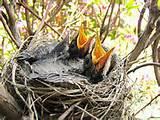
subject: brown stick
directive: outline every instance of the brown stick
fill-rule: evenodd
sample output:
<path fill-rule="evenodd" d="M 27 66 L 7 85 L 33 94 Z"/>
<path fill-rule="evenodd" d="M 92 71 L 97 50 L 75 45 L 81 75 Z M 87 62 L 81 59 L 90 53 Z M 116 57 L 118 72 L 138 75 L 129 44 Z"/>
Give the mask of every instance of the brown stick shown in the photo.
<path fill-rule="evenodd" d="M 43 15 L 42 21 L 41 22 L 38 28 L 39 29 L 37 29 L 35 34 L 38 34 L 42 29 L 44 25 L 44 23 L 50 10 L 52 7 L 53 1 L 51 0 L 52 1 L 48 1 L 47 7 L 45 13 Z"/>
<path fill-rule="evenodd" d="M 3 4 L 5 8 L 9 18 L 8 23 L 9 21 L 8 25 L 10 29 L 10 30 L 12 33 L 12 34 L 17 42 L 16 42 L 18 46 L 18 48 L 21 44 L 22 43 L 21 40 L 20 34 L 17 27 L 16 23 L 16 19 L 14 15 L 13 5 L 12 7 L 10 3 L 10 6 L 7 2 L 7 0 L 3 0 Z"/>
<path fill-rule="evenodd" d="M 20 47 L 18 42 L 16 41 L 9 28 L 7 24 L 5 19 L 4 18 L 1 13 L 3 11 L 0 11 L 0 19 L 5 29 L 12 41 L 16 46 L 18 49 Z"/>
<path fill-rule="evenodd" d="M 129 74 L 132 72 L 133 72 L 138 69 L 143 67 L 152 65 L 153 66 L 160 67 L 160 63 L 152 62 L 154 63 L 145 63 L 138 66 L 133 69 L 130 70 L 126 73 Z"/>
<path fill-rule="evenodd" d="M 140 37 L 141 29 L 141 25 L 144 14 L 146 10 L 146 7 L 145 4 L 140 12 L 140 15 L 138 21 L 138 25 L 137 30 L 138 28 L 137 33 L 138 31 L 138 37 Z"/>
<path fill-rule="evenodd" d="M 137 111 L 134 115 L 135 116 L 145 108 L 148 106 L 156 99 L 160 96 L 160 94 L 158 94 L 158 95 L 154 97 L 154 98 L 150 100 L 151 101 L 147 103 L 144 107 Z"/>
<path fill-rule="evenodd" d="M 159 45 L 158 52 L 158 61 L 160 64 L 160 47 Z"/>
<path fill-rule="evenodd" d="M 102 21 L 102 24 L 100 30 L 100 37 L 102 40 L 102 34 L 103 34 L 105 30 L 104 29 L 104 24 L 109 11 L 111 5 L 111 1 L 107 9 L 104 17 Z"/>
<path fill-rule="evenodd" d="M 40 17 L 31 9 L 25 4 L 21 2 L 18 3 L 21 5 L 34 15 L 35 17 L 42 21 L 42 18 Z M 52 30 L 59 36 L 61 36 L 60 33 L 53 28 L 52 27 L 51 25 L 50 25 L 46 22 L 43 23 L 46 25 Z"/>
<path fill-rule="evenodd" d="M 155 40 L 157 41 L 154 41 L 154 43 L 152 47 L 152 54 L 153 62 L 159 62 L 158 57 L 158 46 L 160 38 L 160 37 Z M 154 66 L 154 71 L 155 75 L 158 85 L 159 87 L 160 85 L 160 68 L 156 66 Z"/>
<path fill-rule="evenodd" d="M 146 45 L 148 42 L 150 36 L 152 32 L 155 27 L 154 25 L 156 20 L 157 20 L 159 16 L 159 11 L 157 7 L 156 9 L 156 7 L 152 5 L 150 9 L 149 20 L 144 32 L 143 33 L 140 37 L 137 44 L 134 49 L 131 53 L 128 59 L 129 62 L 135 61 L 143 50 L 144 50 Z M 127 70 L 133 65 L 131 64 L 126 67 L 128 67 Z"/>
<path fill-rule="evenodd" d="M 56 6 L 54 9 L 55 11 L 54 10 L 53 15 L 46 21 L 48 22 L 54 18 L 60 11 L 65 3 L 69 2 L 69 0 L 61 0 Z"/>
<path fill-rule="evenodd" d="M 25 8 L 25 14 L 27 26 L 28 31 L 29 35 L 33 35 L 32 26 L 31 28 L 31 23 L 28 10 Z M 26 4 L 28 4 L 28 0 L 24 0 Z"/>
<path fill-rule="evenodd" d="M 6 117 L 7 120 L 15 120 L 13 119 L 17 120 L 21 120 L 22 116 L 22 114 L 19 107 L 16 102 L 13 98 L 4 87 L 1 83 L 0 85 L 0 114 L 1 114 Z"/>
<path fill-rule="evenodd" d="M 78 102 L 74 104 L 63 113 L 58 119 L 59 120 L 65 120 L 66 118 L 71 112 L 75 107 L 75 105 L 79 105 L 81 103 L 79 102 Z"/>
<path fill-rule="evenodd" d="M 109 29 L 110 25 L 113 12 L 115 4 L 115 0 L 113 0 L 112 7 L 111 8 L 111 12 L 109 18 L 107 27 L 106 32 L 103 39 L 102 40 L 102 44 L 104 42 L 109 32 Z M 112 2 L 112 1 L 111 0 L 111 2 Z"/>

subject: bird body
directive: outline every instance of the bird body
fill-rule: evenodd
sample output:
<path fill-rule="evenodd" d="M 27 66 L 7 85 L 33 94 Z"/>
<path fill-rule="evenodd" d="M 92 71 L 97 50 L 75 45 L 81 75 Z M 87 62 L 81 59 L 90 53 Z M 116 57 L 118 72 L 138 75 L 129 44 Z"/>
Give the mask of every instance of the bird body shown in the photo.
<path fill-rule="evenodd" d="M 31 44 L 28 49 L 24 51 L 17 56 L 17 61 L 22 62 L 22 65 L 27 62 L 29 63 L 30 71 L 28 75 L 29 75 L 31 79 L 34 78 L 42 78 L 47 75 L 54 74 L 62 74 L 70 72 L 75 72 L 81 74 L 82 74 L 83 70 L 83 59 L 88 52 L 90 43 L 91 40 L 86 37 L 84 33 L 84 28 L 82 27 L 80 27 L 79 33 L 69 45 L 69 36 L 66 37 L 63 41 L 59 42 L 38 42 L 38 44 Z"/>
<path fill-rule="evenodd" d="M 70 57 L 75 58 L 83 58 L 87 55 L 90 48 L 91 43 L 93 39 L 93 37 L 89 38 L 85 35 L 83 23 L 80 27 L 79 34 L 77 35 L 76 36 L 71 42 L 69 46 L 69 49 Z"/>
<path fill-rule="evenodd" d="M 33 42 L 31 42 L 27 49 L 22 52 L 16 57 L 17 61 L 26 61 L 30 63 L 31 64 L 36 61 L 49 58 L 51 57 L 54 58 L 58 58 L 60 55 L 62 59 L 62 55 L 67 56 L 68 56 L 67 51 L 69 48 L 68 43 L 69 45 L 68 40 L 70 38 L 66 37 L 63 41 L 58 42 L 54 40 L 50 41 L 47 39 L 43 40 L 39 39 L 33 39 Z"/>
<path fill-rule="evenodd" d="M 50 58 L 46 59 L 45 59 L 34 62 L 31 66 L 32 66 L 32 73 L 30 74 L 30 78 L 34 78 L 38 77 L 43 76 L 54 74 L 58 74 L 60 75 L 64 73 L 67 73 L 71 71 L 77 71 L 77 73 L 80 71 L 82 71 L 82 67 L 81 67 L 83 63 L 82 62 L 80 59 L 75 60 L 68 62 L 69 61 L 65 62 L 64 60 L 57 60 Z"/>
<path fill-rule="evenodd" d="M 103 47 L 102 45 L 99 37 L 97 37 L 96 42 L 93 49 L 85 58 L 83 66 L 84 68 L 84 75 L 88 76 L 89 77 L 91 82 L 94 83 L 98 83 L 98 82 L 103 80 L 104 76 L 108 76 L 107 75 L 113 68 L 116 63 L 116 61 L 114 61 L 115 54 L 114 56 L 114 58 L 112 54 L 114 49 L 115 48 L 113 48 L 109 50 L 108 49 Z"/>

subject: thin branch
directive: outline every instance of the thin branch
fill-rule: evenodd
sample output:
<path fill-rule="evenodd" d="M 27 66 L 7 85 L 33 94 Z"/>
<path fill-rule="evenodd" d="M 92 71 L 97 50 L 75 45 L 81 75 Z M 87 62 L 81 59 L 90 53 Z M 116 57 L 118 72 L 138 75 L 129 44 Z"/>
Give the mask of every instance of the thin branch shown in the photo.
<path fill-rule="evenodd" d="M 31 8 L 32 8 L 32 11 L 36 10 L 35 9 L 36 0 L 33 0 L 33 4 Z M 32 18 L 32 29 L 34 25 L 34 15 Z M 42 4 L 43 4 L 43 3 L 42 2 Z M 42 12 L 43 12 L 43 11 L 42 10 Z"/>
<path fill-rule="evenodd" d="M 80 102 L 78 102 L 74 104 L 63 113 L 58 119 L 59 120 L 65 120 L 65 119 L 71 112 L 71 110 L 72 112 L 75 107 L 76 104 L 76 106 L 80 104 Z"/>
<path fill-rule="evenodd" d="M 43 17 L 43 15 L 45 8 L 45 1 L 43 0 L 42 1 L 41 5 L 42 3 L 42 10 L 41 14 Z"/>
<path fill-rule="evenodd" d="M 102 40 L 102 34 L 103 34 L 105 30 L 104 29 L 104 24 L 109 11 L 111 5 L 111 1 L 107 9 L 104 17 L 102 21 L 102 24 L 100 30 L 100 36 Z"/>
<path fill-rule="evenodd" d="M 158 39 L 160 39 L 160 31 L 156 31 L 152 36 L 146 43 L 145 47 L 143 48 L 145 49 L 149 46 L 155 41 Z"/>
<path fill-rule="evenodd" d="M 148 106 L 156 99 L 160 96 L 160 94 L 158 94 L 158 95 L 154 97 L 154 98 L 149 101 L 151 102 L 149 102 L 143 107 L 134 114 L 134 116 L 135 116 Z"/>
<path fill-rule="evenodd" d="M 17 42 L 16 42 L 18 45 L 19 47 L 21 44 L 21 39 L 19 31 L 16 25 L 16 19 L 14 15 L 13 5 L 12 7 L 10 3 L 10 6 L 7 2 L 7 0 L 3 0 L 3 5 L 5 8 L 9 18 L 8 22 L 9 21 L 8 25 L 10 29 L 10 30 L 12 33 L 12 34 Z"/>
<path fill-rule="evenodd" d="M 151 63 L 145 63 L 138 66 L 133 69 L 130 70 L 126 73 L 129 74 L 132 72 L 135 72 L 137 69 L 148 66 L 155 66 L 160 67 L 160 63 L 153 62 Z"/>
<path fill-rule="evenodd" d="M 47 23 L 54 19 L 54 18 L 60 11 L 64 5 L 66 3 L 70 1 L 68 0 L 61 0 L 59 4 L 58 2 L 56 6 L 54 9 L 55 10 L 52 15 L 51 17 L 46 20 Z M 45 25 L 45 23 L 43 27 L 44 29 Z"/>
<path fill-rule="evenodd" d="M 93 119 L 98 120 L 100 120 L 98 118 L 90 113 L 84 109 L 80 107 L 77 105 L 74 106 L 77 107 L 79 109 L 83 112 L 87 114 L 93 118 Z"/>
<path fill-rule="evenodd" d="M 155 40 L 157 41 L 154 41 L 154 43 L 152 47 L 152 54 L 153 62 L 159 62 L 158 57 L 158 46 L 160 38 L 160 37 Z M 154 66 L 154 71 L 155 75 L 158 85 L 159 87 L 160 85 L 160 68 L 159 68 L 156 66 Z"/>
<path fill-rule="evenodd" d="M 84 118 L 85 113 L 83 111 L 80 119 L 81 120 L 85 119 Z M 87 109 L 88 105 L 87 103 L 84 109 L 85 111 Z"/>
<path fill-rule="evenodd" d="M 0 114 L 4 116 L 5 116 L 6 120 L 11 120 L 16 119 L 14 120 L 18 119 L 16 120 L 21 120 L 22 116 L 22 112 L 20 108 L 15 99 L 11 95 L 5 88 L 6 87 L 1 84 L 0 85 Z"/>
<path fill-rule="evenodd" d="M 158 61 L 160 64 L 160 45 L 158 48 Z"/>
<path fill-rule="evenodd" d="M 138 28 L 137 33 L 138 31 L 138 37 L 140 37 L 141 29 L 141 25 L 144 14 L 146 10 L 146 6 L 145 4 L 140 12 L 140 15 L 138 21 L 138 25 L 137 30 Z"/>
<path fill-rule="evenodd" d="M 35 34 L 38 34 L 41 30 L 43 27 L 48 14 L 50 9 L 52 8 L 53 1 L 52 0 L 48 2 L 47 7 L 41 22 L 38 28 L 39 29 L 37 29 Z"/>
<path fill-rule="evenodd" d="M 103 43 L 107 36 L 109 32 L 109 28 L 110 26 L 112 16 L 115 4 L 115 0 L 113 0 L 112 7 L 111 6 L 111 11 L 108 22 L 106 30 L 106 32 L 103 39 L 102 38 L 102 43 Z M 111 2 L 112 2 L 112 1 L 111 0 Z"/>
<path fill-rule="evenodd" d="M 42 21 L 42 18 L 37 15 L 32 9 L 28 7 L 25 3 L 19 2 L 20 6 L 21 5 L 34 15 L 35 17 Z M 43 23 L 46 25 L 52 30 L 59 36 L 60 36 L 60 33 L 53 28 L 53 27 L 46 22 Z"/>
<path fill-rule="evenodd" d="M 25 7 L 25 14 L 27 26 L 28 31 L 29 35 L 33 35 L 33 33 L 31 25 L 29 13 L 27 9 Z M 26 4 L 28 4 L 28 0 L 24 0 Z"/>
<path fill-rule="evenodd" d="M 0 13 L 0 19 L 6 31 L 11 39 L 12 43 L 13 41 L 17 48 L 19 48 L 20 47 L 18 43 L 15 39 L 10 30 L 7 24 L 5 19 L 4 18 L 1 13 L 2 11 Z"/>
<path fill-rule="evenodd" d="M 121 4 L 119 2 L 117 13 L 115 17 L 114 24 L 116 24 L 116 23 L 119 18 L 119 22 L 117 26 L 118 27 L 120 23 L 120 13 L 121 11 L 120 10 L 121 6 L 120 8 Z M 115 26 L 116 26 L 117 25 L 115 25 Z"/>
<path fill-rule="evenodd" d="M 70 1 L 68 0 L 69 1 L 65 0 L 60 0 L 60 3 L 57 3 L 56 8 L 55 6 L 54 11 L 52 15 L 47 21 L 48 22 L 54 18 L 60 11 L 66 2 Z"/>
<path fill-rule="evenodd" d="M 133 50 L 130 54 L 129 59 L 128 57 L 128 62 L 131 62 L 136 60 L 141 53 L 145 48 L 141 46 L 146 46 L 147 42 L 148 43 L 150 36 L 151 35 L 153 30 L 155 27 L 155 25 L 154 25 L 160 14 L 160 13 L 157 7 L 151 7 L 149 10 L 149 20 L 147 25 L 143 33 L 140 37 L 137 44 Z M 126 67 L 128 67 L 127 70 L 133 65 L 131 64 Z"/>

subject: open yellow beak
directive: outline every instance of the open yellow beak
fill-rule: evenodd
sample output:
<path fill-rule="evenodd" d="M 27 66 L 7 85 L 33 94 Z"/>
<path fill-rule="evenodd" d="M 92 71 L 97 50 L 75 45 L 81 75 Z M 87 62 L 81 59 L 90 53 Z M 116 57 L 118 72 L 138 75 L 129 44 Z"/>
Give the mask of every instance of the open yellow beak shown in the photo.
<path fill-rule="evenodd" d="M 84 30 L 84 26 L 85 25 L 81 24 L 79 32 L 79 35 L 77 39 L 77 45 L 78 49 L 80 49 L 84 48 L 87 43 L 88 43 L 88 39 L 86 35 L 85 34 Z"/>
<path fill-rule="evenodd" d="M 113 47 L 111 50 L 107 51 L 103 50 L 105 49 L 103 48 L 99 37 L 97 35 L 97 37 L 96 41 L 95 46 L 92 52 L 92 63 L 96 66 L 96 70 L 98 71 L 102 69 L 102 67 L 103 69 L 107 60 L 108 60 L 114 49 Z"/>
<path fill-rule="evenodd" d="M 92 52 L 92 60 L 93 64 L 97 64 L 100 59 L 104 56 L 106 52 L 103 48 L 99 37 L 97 35 L 95 46 Z"/>

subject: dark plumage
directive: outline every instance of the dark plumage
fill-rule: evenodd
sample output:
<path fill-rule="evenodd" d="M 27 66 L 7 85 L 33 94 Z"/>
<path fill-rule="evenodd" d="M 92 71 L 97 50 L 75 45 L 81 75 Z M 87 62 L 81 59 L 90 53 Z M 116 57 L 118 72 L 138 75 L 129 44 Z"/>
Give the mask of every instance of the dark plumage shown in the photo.
<path fill-rule="evenodd" d="M 91 43 L 93 39 L 93 37 L 89 38 L 85 35 L 84 27 L 83 24 L 80 26 L 80 29 L 78 35 L 76 35 L 76 36 L 71 42 L 69 46 L 69 53 L 71 58 L 83 58 L 87 55 L 90 48 Z"/>
<path fill-rule="evenodd" d="M 80 51 L 77 46 L 77 42 L 78 34 L 71 42 L 69 46 L 69 53 L 71 58 L 81 57 L 79 58 L 83 57 L 79 54 L 81 54 Z"/>
<path fill-rule="evenodd" d="M 33 41 L 26 50 L 20 53 L 16 58 L 18 62 L 21 62 L 26 61 L 30 63 L 31 64 L 35 62 L 36 61 L 48 58 L 61 58 L 65 57 L 65 58 L 69 56 L 68 52 L 67 52 L 69 48 L 68 38 L 69 40 L 68 35 L 64 40 L 60 42 L 52 41 L 41 41 L 35 40 L 35 42 Z"/>
<path fill-rule="evenodd" d="M 111 70 L 112 70 L 116 63 L 115 59 L 116 57 L 116 55 L 112 55 L 112 53 L 114 49 L 113 47 L 111 50 L 106 49 L 108 48 L 103 48 L 102 46 L 99 38 L 97 38 L 95 45 L 93 49 L 90 54 L 89 54 L 85 57 L 83 66 L 84 68 L 84 75 L 85 75 L 89 78 L 91 83 L 98 83 L 98 82 L 103 80 L 103 77 L 108 75 Z"/>
<path fill-rule="evenodd" d="M 32 78 L 36 78 L 43 77 L 47 75 L 54 74 L 60 74 L 70 72 L 75 72 L 81 74 L 82 74 L 83 70 L 83 59 L 80 58 L 84 58 L 88 52 L 91 39 L 88 40 L 84 33 L 83 27 L 81 27 L 79 33 L 69 45 L 69 36 L 66 37 L 63 41 L 59 42 L 40 41 L 36 42 L 33 41 L 32 44 L 30 44 L 28 48 L 17 56 L 17 60 L 23 67 L 24 65 L 28 72 L 29 69 L 28 76 L 30 76 Z"/>
<path fill-rule="evenodd" d="M 91 54 L 89 54 L 85 57 L 83 65 L 83 72 L 84 70 L 83 74 L 88 77 L 91 83 L 97 83 L 101 81 L 102 79 L 103 81 L 103 77 L 101 73 L 103 72 L 101 71 L 96 71 L 95 66 L 92 62 L 92 58 Z"/>

